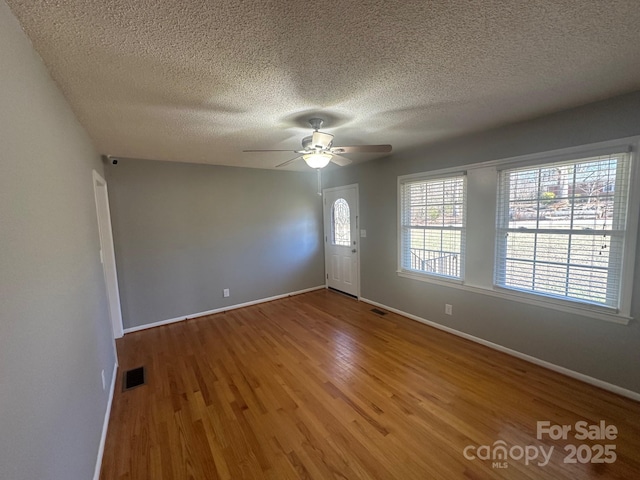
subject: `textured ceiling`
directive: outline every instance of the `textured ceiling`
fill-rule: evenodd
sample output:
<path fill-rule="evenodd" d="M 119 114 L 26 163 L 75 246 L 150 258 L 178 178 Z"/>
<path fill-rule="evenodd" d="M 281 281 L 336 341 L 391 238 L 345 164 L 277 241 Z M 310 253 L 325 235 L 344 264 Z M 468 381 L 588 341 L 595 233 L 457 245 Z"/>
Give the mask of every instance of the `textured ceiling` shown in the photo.
<path fill-rule="evenodd" d="M 294 156 L 287 153 L 242 153 L 243 148 L 297 149 L 303 136 L 310 132 L 305 120 L 314 115 L 327 119 L 323 130 L 335 135 L 334 144 L 391 143 L 396 151 L 532 117 L 640 89 L 640 5 L 638 0 L 524 0 L 520 1 L 326 0 L 317 3 L 289 0 L 137 0 L 7 0 L 101 154 L 126 157 L 269 168 Z M 373 158 L 360 154 L 355 161 Z"/>

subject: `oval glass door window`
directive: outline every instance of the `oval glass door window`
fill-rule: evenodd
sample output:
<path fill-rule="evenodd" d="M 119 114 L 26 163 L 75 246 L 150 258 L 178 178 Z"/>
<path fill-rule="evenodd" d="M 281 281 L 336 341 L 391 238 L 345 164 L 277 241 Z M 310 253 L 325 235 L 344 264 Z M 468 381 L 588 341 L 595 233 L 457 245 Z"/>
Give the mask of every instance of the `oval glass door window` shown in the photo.
<path fill-rule="evenodd" d="M 350 207 L 344 198 L 338 198 L 334 203 L 332 209 L 332 241 L 333 245 L 350 246 L 351 242 Z"/>

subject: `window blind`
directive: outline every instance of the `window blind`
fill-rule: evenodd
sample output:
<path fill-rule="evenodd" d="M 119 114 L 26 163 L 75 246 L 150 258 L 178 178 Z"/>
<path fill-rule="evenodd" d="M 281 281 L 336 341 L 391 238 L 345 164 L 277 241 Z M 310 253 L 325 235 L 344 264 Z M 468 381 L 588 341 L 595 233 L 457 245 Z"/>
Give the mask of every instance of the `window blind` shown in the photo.
<path fill-rule="evenodd" d="M 624 241 L 626 230 L 629 187 L 630 155 L 625 152 L 582 159 L 502 170 L 499 174 L 496 249 L 495 283 L 499 286 L 544 295 L 615 308 L 619 306 Z"/>
<path fill-rule="evenodd" d="M 465 227 L 465 204 L 466 186 L 464 172 L 444 178 L 424 178 L 407 180 L 401 184 L 401 244 L 400 261 L 402 270 L 461 279 L 463 270 Z"/>

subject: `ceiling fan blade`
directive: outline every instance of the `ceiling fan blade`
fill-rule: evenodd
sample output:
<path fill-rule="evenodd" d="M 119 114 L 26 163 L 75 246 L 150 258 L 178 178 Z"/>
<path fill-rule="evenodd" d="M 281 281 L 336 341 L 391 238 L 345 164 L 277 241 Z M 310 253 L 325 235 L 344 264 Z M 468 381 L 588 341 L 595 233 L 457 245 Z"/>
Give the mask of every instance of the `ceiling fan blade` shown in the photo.
<path fill-rule="evenodd" d="M 388 144 L 382 145 L 366 145 L 344 146 L 337 146 L 330 149 L 331 153 L 335 153 L 339 154 L 346 153 L 388 153 L 392 151 L 392 146 Z"/>
<path fill-rule="evenodd" d="M 256 150 L 242 150 L 242 152 L 293 152 L 293 150 L 267 150 L 260 149 Z"/>
<path fill-rule="evenodd" d="M 275 169 L 276 168 L 277 168 L 285 166 L 303 157 L 301 156 L 296 156 L 296 157 L 286 161 L 280 164 L 276 165 Z"/>
<path fill-rule="evenodd" d="M 341 166 L 345 166 L 352 163 L 352 160 L 349 159 L 336 154 L 332 154 L 331 162 L 335 163 L 337 165 Z"/>

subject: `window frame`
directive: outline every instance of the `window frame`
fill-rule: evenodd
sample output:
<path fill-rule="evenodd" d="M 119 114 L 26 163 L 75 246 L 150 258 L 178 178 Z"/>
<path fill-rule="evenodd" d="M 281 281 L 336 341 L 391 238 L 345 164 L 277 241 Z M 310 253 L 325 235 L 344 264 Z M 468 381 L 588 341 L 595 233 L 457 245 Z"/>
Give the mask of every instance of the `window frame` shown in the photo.
<path fill-rule="evenodd" d="M 631 308 L 637 239 L 640 210 L 640 136 L 633 136 L 589 144 L 469 164 L 461 164 L 454 167 L 397 176 L 397 275 L 402 278 L 440 285 L 473 293 L 517 302 L 610 322 L 627 325 L 631 319 Z M 593 157 L 621 151 L 627 148 L 630 154 L 629 190 L 627 200 L 627 225 L 622 252 L 623 257 L 618 308 L 552 297 L 501 287 L 495 284 L 498 186 L 499 171 L 507 169 Z M 466 236 L 464 266 L 464 279 L 460 281 L 403 270 L 401 261 L 402 249 L 402 195 L 401 184 L 407 179 L 444 177 L 463 171 L 467 173 L 465 220 Z M 474 230 L 479 224 L 485 229 L 482 233 Z"/>
<path fill-rule="evenodd" d="M 422 279 L 426 277 L 446 284 L 451 283 L 463 284 L 465 276 L 465 250 L 466 230 L 467 208 L 467 179 L 466 171 L 457 169 L 453 171 L 449 171 L 445 174 L 434 172 L 433 174 L 423 173 L 402 176 L 398 178 L 398 264 L 398 273 L 408 277 Z M 411 269 L 403 265 L 404 238 L 403 231 L 404 227 L 403 220 L 404 216 L 403 205 L 404 197 L 403 190 L 405 185 L 415 183 L 454 179 L 461 178 L 463 182 L 463 203 L 462 227 L 450 230 L 460 231 L 461 236 L 459 269 L 460 277 L 449 276 L 441 274 Z"/>

